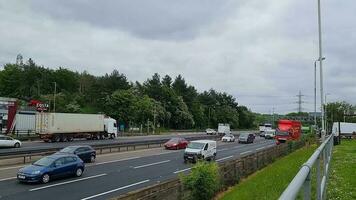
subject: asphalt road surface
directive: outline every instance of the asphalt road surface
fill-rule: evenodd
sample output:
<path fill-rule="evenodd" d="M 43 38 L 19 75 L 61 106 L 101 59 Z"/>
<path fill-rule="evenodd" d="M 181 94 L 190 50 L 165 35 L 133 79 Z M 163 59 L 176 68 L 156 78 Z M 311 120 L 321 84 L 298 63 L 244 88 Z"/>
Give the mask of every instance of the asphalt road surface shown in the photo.
<path fill-rule="evenodd" d="M 183 163 L 183 154 L 184 150 L 173 151 L 165 150 L 161 148 L 109 154 L 98 156 L 97 161 L 86 165 L 86 169 L 82 177 L 76 178 L 70 178 L 53 181 L 47 184 L 29 184 L 19 183 L 16 179 L 16 173 L 20 166 L 0 168 L 0 199 L 14 199 L 18 200 L 33 199 L 64 199 L 68 200 L 75 199 L 87 200 L 92 199 L 107 199 L 141 188 L 178 176 L 179 173 L 188 173 L 193 165 Z M 275 145 L 274 140 L 267 140 L 257 137 L 253 144 L 224 143 L 218 142 L 216 162 L 222 162 L 226 160 L 236 158 L 253 153 Z"/>
<path fill-rule="evenodd" d="M 0 153 L 3 154 L 17 152 L 21 151 L 42 150 L 46 150 L 52 148 L 62 148 L 66 147 L 70 145 L 101 145 L 118 144 L 122 144 L 128 142 L 148 141 L 152 140 L 163 139 L 169 139 L 175 136 L 179 136 L 187 138 L 197 136 L 206 136 L 206 133 L 202 132 L 192 132 L 188 133 L 174 133 L 167 135 L 160 135 L 138 136 L 129 136 L 119 137 L 113 140 L 109 139 L 103 140 L 85 140 L 87 139 L 79 140 L 75 140 L 71 142 L 45 143 L 47 142 L 39 141 L 23 142 L 21 148 L 0 148 Z M 245 131 L 240 131 L 238 132 L 234 132 L 234 134 L 240 133 Z"/>

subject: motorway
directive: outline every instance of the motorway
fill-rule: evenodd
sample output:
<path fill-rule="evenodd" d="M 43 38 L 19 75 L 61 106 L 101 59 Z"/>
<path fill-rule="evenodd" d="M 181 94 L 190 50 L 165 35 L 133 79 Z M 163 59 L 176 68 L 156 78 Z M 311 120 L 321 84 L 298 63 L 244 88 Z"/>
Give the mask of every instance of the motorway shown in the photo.
<path fill-rule="evenodd" d="M 75 199 L 85 200 L 94 199 L 107 199 L 141 188 L 176 177 L 180 173 L 188 173 L 193 164 L 185 164 L 183 161 L 183 150 L 174 151 L 161 148 L 150 149 L 101 155 L 99 155 L 95 163 L 90 163 L 86 165 L 86 169 L 82 177 L 57 180 L 51 182 L 47 184 L 27 184 L 19 183 L 16 179 L 16 172 L 21 166 L 8 167 L 0 168 L 0 199 L 14 199 L 18 200 L 31 199 L 64 199 L 68 200 Z M 257 137 L 253 144 L 224 143 L 218 142 L 216 162 L 222 162 L 226 160 L 236 158 L 253 153 L 275 145 L 274 140 L 267 140 Z"/>
<path fill-rule="evenodd" d="M 3 155 L 8 153 L 12 153 L 21 151 L 46 150 L 52 148 L 63 148 L 70 145 L 105 145 L 122 144 L 132 142 L 137 142 L 150 141 L 160 139 L 169 139 L 175 136 L 179 136 L 184 137 L 188 139 L 191 137 L 202 136 L 206 136 L 205 132 L 197 132 L 193 133 L 192 132 L 188 133 L 174 133 L 167 135 L 160 135 L 138 136 L 129 136 L 119 137 L 113 140 L 108 139 L 104 140 L 84 140 L 86 139 L 79 140 L 75 140 L 71 142 L 45 143 L 47 142 L 39 141 L 23 142 L 21 148 L 0 148 L 0 154 Z"/>

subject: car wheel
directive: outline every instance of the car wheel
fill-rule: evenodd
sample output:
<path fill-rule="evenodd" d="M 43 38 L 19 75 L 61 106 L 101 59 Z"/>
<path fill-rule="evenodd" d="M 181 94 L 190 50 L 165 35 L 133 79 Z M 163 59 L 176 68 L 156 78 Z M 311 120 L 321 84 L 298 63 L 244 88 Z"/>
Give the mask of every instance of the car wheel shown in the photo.
<path fill-rule="evenodd" d="M 44 183 L 45 184 L 49 182 L 50 180 L 50 176 L 48 174 L 44 174 L 42 177 L 42 181 L 41 179 L 42 183 Z"/>
<path fill-rule="evenodd" d="M 18 143 L 15 143 L 14 147 L 17 148 L 18 148 L 20 147 L 20 143 L 16 142 Z"/>
<path fill-rule="evenodd" d="M 93 163 L 95 162 L 95 158 L 96 159 L 94 155 L 93 154 L 90 158 L 90 162 Z"/>
<path fill-rule="evenodd" d="M 78 177 L 82 176 L 83 172 L 82 168 L 77 168 L 75 175 Z"/>

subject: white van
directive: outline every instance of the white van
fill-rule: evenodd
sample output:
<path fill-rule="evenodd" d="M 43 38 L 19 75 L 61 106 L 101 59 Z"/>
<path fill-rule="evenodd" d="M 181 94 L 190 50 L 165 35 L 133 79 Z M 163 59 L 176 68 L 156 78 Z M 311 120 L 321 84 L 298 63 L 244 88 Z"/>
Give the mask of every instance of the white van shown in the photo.
<path fill-rule="evenodd" d="M 192 141 L 190 142 L 185 150 L 184 155 L 184 162 L 191 161 L 194 163 L 199 159 L 210 160 L 215 160 L 216 154 L 216 148 L 217 146 L 216 141 L 210 140 L 195 140 L 197 141 Z"/>

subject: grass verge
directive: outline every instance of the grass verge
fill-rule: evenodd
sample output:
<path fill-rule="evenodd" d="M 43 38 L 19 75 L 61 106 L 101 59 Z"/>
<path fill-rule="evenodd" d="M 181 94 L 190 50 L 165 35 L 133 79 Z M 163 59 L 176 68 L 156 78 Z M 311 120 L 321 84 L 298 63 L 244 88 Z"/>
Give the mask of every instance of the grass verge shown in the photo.
<path fill-rule="evenodd" d="M 226 192 L 222 196 L 220 199 L 225 200 L 233 200 L 237 199 L 241 200 L 262 199 L 278 199 L 281 194 L 299 170 L 302 164 L 307 161 L 316 148 L 316 144 L 311 146 L 302 148 L 282 158 L 277 160 L 263 169 L 255 173 L 247 178 L 237 185 L 231 188 Z"/>
<path fill-rule="evenodd" d="M 327 199 L 341 199 L 343 200 L 356 199 L 356 140 L 342 140 L 341 145 L 335 146 L 331 163 L 331 172 L 328 183 L 327 190 Z"/>

